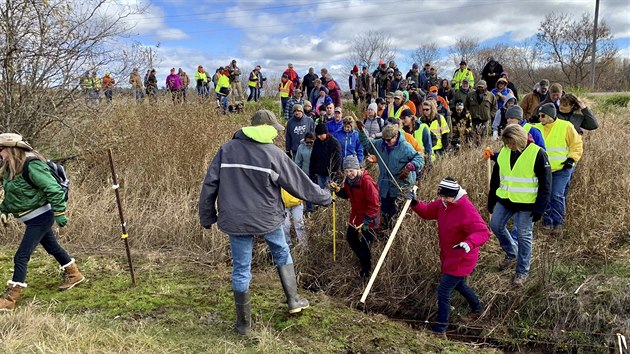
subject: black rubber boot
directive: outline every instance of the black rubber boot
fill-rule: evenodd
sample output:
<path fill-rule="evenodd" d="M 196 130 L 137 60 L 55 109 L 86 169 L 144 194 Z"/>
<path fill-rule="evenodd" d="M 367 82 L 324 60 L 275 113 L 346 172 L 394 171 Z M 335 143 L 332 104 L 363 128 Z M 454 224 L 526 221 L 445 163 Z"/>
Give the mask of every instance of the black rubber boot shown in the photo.
<path fill-rule="evenodd" d="M 249 292 L 238 292 L 234 291 L 234 297 L 236 312 L 236 331 L 241 335 L 248 335 L 251 330 L 251 304 Z"/>
<path fill-rule="evenodd" d="M 282 285 L 287 298 L 288 309 L 290 314 L 298 313 L 305 309 L 309 307 L 309 303 L 307 299 L 301 298 L 297 293 L 297 282 L 294 268 L 294 264 L 287 264 L 277 268 Z"/>

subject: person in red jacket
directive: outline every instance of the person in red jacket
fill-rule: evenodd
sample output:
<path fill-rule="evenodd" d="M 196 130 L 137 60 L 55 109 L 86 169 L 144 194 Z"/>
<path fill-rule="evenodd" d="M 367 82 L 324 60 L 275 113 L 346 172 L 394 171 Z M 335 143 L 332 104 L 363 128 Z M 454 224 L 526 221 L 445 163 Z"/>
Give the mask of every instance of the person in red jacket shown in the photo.
<path fill-rule="evenodd" d="M 360 263 L 360 276 L 364 279 L 369 278 L 371 271 L 371 257 L 370 246 L 375 237 L 374 229 L 379 226 L 380 204 L 379 190 L 375 182 L 367 171 L 363 171 L 356 156 L 350 155 L 343 159 L 343 166 L 345 177 L 345 181 L 341 188 L 332 183 L 331 186 L 337 193 L 338 197 L 350 200 L 351 208 L 347 231 L 346 238 L 351 248 L 359 259 Z"/>
<path fill-rule="evenodd" d="M 437 290 L 438 306 L 437 318 L 433 327 L 434 334 L 446 338 L 445 333 L 451 309 L 450 300 L 452 291 L 457 290 L 466 300 L 471 308 L 471 315 L 466 317 L 469 321 L 476 319 L 481 315 L 483 308 L 476 294 L 466 283 L 466 277 L 472 273 L 477 263 L 480 247 L 489 240 L 490 233 L 488 228 L 477 209 L 466 196 L 466 192 L 454 179 L 447 177 L 440 182 L 438 188 L 438 194 L 440 198 L 428 203 L 418 202 L 414 193 L 410 192 L 408 196 L 411 200 L 412 210 L 425 220 L 437 220 L 440 251 L 441 270 L 442 276 Z"/>

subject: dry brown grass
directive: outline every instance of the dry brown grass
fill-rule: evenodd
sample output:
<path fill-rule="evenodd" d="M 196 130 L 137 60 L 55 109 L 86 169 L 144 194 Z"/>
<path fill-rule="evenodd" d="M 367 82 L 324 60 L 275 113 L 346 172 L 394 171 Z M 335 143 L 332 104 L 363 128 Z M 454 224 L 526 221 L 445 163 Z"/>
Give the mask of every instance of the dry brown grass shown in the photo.
<path fill-rule="evenodd" d="M 229 248 L 226 236 L 217 230 L 202 230 L 198 223 L 197 206 L 199 188 L 208 165 L 218 148 L 246 121 L 253 111 L 251 105 L 244 116 L 224 116 L 214 113 L 214 102 L 176 106 L 164 101 L 156 107 L 136 106 L 127 102 L 117 102 L 101 111 L 82 114 L 70 118 L 73 129 L 55 130 L 48 141 L 38 142 L 38 146 L 47 146 L 46 152 L 57 157 L 78 154 L 77 158 L 66 163 L 72 179 L 69 225 L 62 230 L 62 241 L 73 248 L 121 248 L 120 230 L 105 148 L 111 147 L 114 153 L 131 243 L 134 250 L 179 249 L 183 252 L 203 254 L 208 263 L 229 262 Z M 630 110 L 626 108 L 599 115 L 601 129 L 585 134 L 585 156 L 580 162 L 571 188 L 565 237 L 556 241 L 545 237 L 536 229 L 532 272 L 526 288 L 517 291 L 510 288 L 511 273 L 495 271 L 496 264 L 503 258 L 495 237 L 482 249 L 478 269 L 469 279 L 488 309 L 479 325 L 485 327 L 484 334 L 504 333 L 514 336 L 527 336 L 522 329 L 540 329 L 539 338 L 555 337 L 571 342 L 573 335 L 559 330 L 610 333 L 615 330 L 629 332 L 630 288 L 627 265 L 623 274 L 614 275 L 618 260 L 627 262 L 630 230 L 630 175 L 627 163 L 630 159 L 624 145 L 630 140 Z M 368 299 L 368 309 L 383 312 L 393 316 L 426 320 L 436 309 L 434 292 L 439 272 L 436 224 L 408 215 Z M 293 254 L 301 270 L 304 284 L 344 299 L 349 304 L 356 306 L 364 285 L 356 280 L 356 262 L 345 241 L 345 219 L 348 203 L 340 202 L 338 209 L 337 263 L 331 261 L 331 240 L 330 209 L 321 209 L 307 222 L 312 248 Z M 479 151 L 471 149 L 443 160 L 420 182 L 419 197 L 426 201 L 434 197 L 438 181 L 445 176 L 456 177 L 467 191 L 474 204 L 484 210 L 486 202 L 486 166 Z M 373 246 L 374 264 L 380 254 L 384 241 Z M 456 312 L 466 312 L 463 302 L 455 297 Z M 20 233 L 13 227 L 4 232 L 16 239 Z M 265 258 L 265 248 L 258 248 L 256 260 Z M 584 285 L 576 297 L 572 294 L 584 280 Z"/>

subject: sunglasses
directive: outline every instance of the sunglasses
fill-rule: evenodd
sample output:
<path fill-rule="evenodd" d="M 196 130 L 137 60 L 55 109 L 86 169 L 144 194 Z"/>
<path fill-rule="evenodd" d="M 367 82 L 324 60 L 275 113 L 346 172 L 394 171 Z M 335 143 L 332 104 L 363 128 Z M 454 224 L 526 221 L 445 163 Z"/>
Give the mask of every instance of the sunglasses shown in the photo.
<path fill-rule="evenodd" d="M 388 139 L 387 138 L 383 138 L 384 141 L 388 143 L 394 140 L 395 138 L 393 137 Z"/>
<path fill-rule="evenodd" d="M 335 111 L 334 113 L 337 114 L 342 114 L 342 112 Z"/>
<path fill-rule="evenodd" d="M 315 143 L 312 141 L 305 141 L 305 144 L 308 145 L 312 145 Z"/>
<path fill-rule="evenodd" d="M 540 113 L 538 116 L 539 118 L 543 118 L 546 117 L 546 114 L 544 114 Z"/>
<path fill-rule="evenodd" d="M 430 111 L 430 108 L 423 108 L 423 111 Z"/>

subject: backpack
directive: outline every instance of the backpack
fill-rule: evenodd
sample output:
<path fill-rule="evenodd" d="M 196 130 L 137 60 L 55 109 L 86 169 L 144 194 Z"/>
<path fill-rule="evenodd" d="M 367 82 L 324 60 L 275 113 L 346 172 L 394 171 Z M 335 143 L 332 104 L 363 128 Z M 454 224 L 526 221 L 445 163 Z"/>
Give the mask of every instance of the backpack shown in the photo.
<path fill-rule="evenodd" d="M 51 160 L 47 160 L 47 164 L 50 170 L 52 176 L 53 176 L 64 192 L 64 201 L 68 202 L 69 190 L 69 180 L 65 172 L 65 168 L 59 163 L 57 163 Z M 35 160 L 35 158 L 31 158 L 26 160 L 24 166 L 22 170 L 22 174 L 23 178 L 30 186 L 34 188 L 38 188 L 33 182 L 30 178 L 29 165 L 31 161 Z"/>

